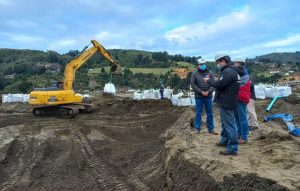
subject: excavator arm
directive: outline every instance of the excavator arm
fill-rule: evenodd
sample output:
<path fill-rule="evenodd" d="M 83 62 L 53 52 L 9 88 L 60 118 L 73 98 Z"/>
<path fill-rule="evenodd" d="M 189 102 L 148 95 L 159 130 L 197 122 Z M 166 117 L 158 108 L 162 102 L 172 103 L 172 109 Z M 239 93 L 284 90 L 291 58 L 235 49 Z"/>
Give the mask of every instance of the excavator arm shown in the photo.
<path fill-rule="evenodd" d="M 111 67 L 111 71 L 113 72 L 117 71 L 119 67 L 118 63 L 109 53 L 102 45 L 95 40 L 90 41 L 93 45 L 94 46 L 90 48 L 85 51 L 80 55 L 69 63 L 67 64 L 64 72 L 63 89 L 66 90 L 72 90 L 76 71 L 91 57 L 97 52 L 99 52 L 103 57 L 109 61 L 112 66 Z"/>

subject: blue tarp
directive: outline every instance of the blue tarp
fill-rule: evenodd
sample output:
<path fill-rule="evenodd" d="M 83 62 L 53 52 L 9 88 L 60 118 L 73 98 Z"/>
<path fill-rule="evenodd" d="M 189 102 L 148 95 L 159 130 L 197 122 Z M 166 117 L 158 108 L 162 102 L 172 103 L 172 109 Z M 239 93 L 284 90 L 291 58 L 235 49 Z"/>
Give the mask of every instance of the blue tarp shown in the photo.
<path fill-rule="evenodd" d="M 277 118 L 280 118 L 286 123 L 288 130 L 289 133 L 295 136 L 300 136 L 300 128 L 295 127 L 295 126 L 291 121 L 293 120 L 293 116 L 290 114 L 276 114 L 274 115 L 266 116 L 264 117 L 264 121 L 267 122 Z"/>

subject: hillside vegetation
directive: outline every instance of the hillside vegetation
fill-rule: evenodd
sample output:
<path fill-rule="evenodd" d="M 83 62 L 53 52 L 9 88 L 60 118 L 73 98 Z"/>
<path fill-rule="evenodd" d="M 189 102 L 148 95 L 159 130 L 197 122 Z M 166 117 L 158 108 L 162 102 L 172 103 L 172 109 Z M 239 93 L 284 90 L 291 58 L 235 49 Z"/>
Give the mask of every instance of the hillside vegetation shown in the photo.
<path fill-rule="evenodd" d="M 118 87 L 124 87 L 144 89 L 147 88 L 158 88 L 159 83 L 162 79 L 164 84 L 173 88 L 185 89 L 189 89 L 189 82 L 192 71 L 195 69 L 196 57 L 191 57 L 179 55 L 169 55 L 167 51 L 161 52 L 151 52 L 136 50 L 129 50 L 113 49 L 109 51 L 112 55 L 121 64 L 123 73 L 120 75 L 111 75 L 109 72 L 109 63 L 101 55 L 97 53 L 93 56 L 77 71 L 76 76 L 75 89 L 80 92 L 84 90 L 96 90 L 103 89 L 104 85 L 110 80 Z M 49 51 L 45 52 L 36 50 L 0 49 L 0 93 L 28 93 L 35 87 L 46 87 L 50 85 L 52 81 L 62 81 L 65 65 L 81 53 L 77 50 L 71 50 L 65 54 L 60 54 L 54 51 Z M 284 71 L 289 70 L 299 71 L 300 57 L 300 51 L 293 53 L 275 53 L 259 56 L 253 59 L 247 59 L 247 67 L 253 78 L 256 82 L 275 83 L 282 77 Z M 177 68 L 183 68 L 187 73 L 187 78 L 182 79 L 176 74 Z M 213 61 L 206 64 L 217 75 L 219 74 Z M 268 71 L 273 68 L 278 69 L 282 73 L 276 74 L 270 74 Z"/>
<path fill-rule="evenodd" d="M 171 73 L 173 68 L 183 67 L 188 69 L 191 68 L 196 61 L 196 57 L 187 57 L 180 55 L 170 55 L 166 52 L 151 52 L 135 50 L 127 50 L 113 49 L 109 51 L 115 59 L 119 62 L 123 69 L 122 75 L 113 75 L 111 78 L 109 71 L 109 63 L 101 55 L 97 53 L 88 60 L 86 64 L 79 69 L 76 74 L 76 86 L 77 91 L 89 89 L 89 90 L 102 89 L 107 81 L 111 79 L 117 86 L 137 88 L 157 88 L 161 79 L 165 83 L 178 88 L 188 88 L 188 80 L 182 80 L 175 74 Z M 50 85 L 52 81 L 61 81 L 66 64 L 76 57 L 81 52 L 77 50 L 71 50 L 65 54 L 60 54 L 54 51 L 47 51 L 47 52 L 32 50 L 0 49 L 0 93 L 25 93 L 30 91 L 35 87 L 46 87 Z"/>

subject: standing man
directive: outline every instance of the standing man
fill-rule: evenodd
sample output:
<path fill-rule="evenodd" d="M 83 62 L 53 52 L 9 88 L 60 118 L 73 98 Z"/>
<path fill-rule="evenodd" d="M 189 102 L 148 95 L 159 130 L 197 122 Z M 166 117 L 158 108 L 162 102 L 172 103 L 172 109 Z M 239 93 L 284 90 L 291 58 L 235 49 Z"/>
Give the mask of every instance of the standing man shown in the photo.
<path fill-rule="evenodd" d="M 239 142 L 239 144 L 244 144 L 248 142 L 249 128 L 247 114 L 247 104 L 249 103 L 250 99 L 250 86 L 251 82 L 249 79 L 248 70 L 244 67 L 245 59 L 241 58 L 237 58 L 234 62 L 237 69 L 243 72 L 243 73 L 240 78 L 239 83 L 240 81 L 240 87 L 238 97 L 237 112 L 235 113 L 235 117 L 238 128 Z"/>
<path fill-rule="evenodd" d="M 204 78 L 204 81 L 208 82 L 212 87 L 216 88 L 215 101 L 220 107 L 220 114 L 222 130 L 221 135 L 221 141 L 216 145 L 221 146 L 227 146 L 226 151 L 220 151 L 220 155 L 229 155 L 236 156 L 238 152 L 238 142 L 237 127 L 235 119 L 235 112 L 237 107 L 239 87 L 238 79 L 238 75 L 237 71 L 233 67 L 235 66 L 230 66 L 230 57 L 225 54 L 216 54 L 215 59 L 218 68 L 221 68 L 221 76 L 219 80 L 215 81 L 209 78 Z"/>
<path fill-rule="evenodd" d="M 195 92 L 196 112 L 195 121 L 194 123 L 195 131 L 198 135 L 200 133 L 202 120 L 202 109 L 203 105 L 205 106 L 206 114 L 206 122 L 208 130 L 209 133 L 212 134 L 216 135 L 217 134 L 214 130 L 213 111 L 212 94 L 214 90 L 214 88 L 210 86 L 207 82 L 204 81 L 204 78 L 214 79 L 212 73 L 207 67 L 204 60 L 200 57 L 197 61 L 196 68 L 191 77 L 191 86 L 194 92 Z"/>
<path fill-rule="evenodd" d="M 164 87 L 162 79 L 160 82 L 159 89 L 161 97 L 161 100 L 165 99 L 164 98 Z"/>

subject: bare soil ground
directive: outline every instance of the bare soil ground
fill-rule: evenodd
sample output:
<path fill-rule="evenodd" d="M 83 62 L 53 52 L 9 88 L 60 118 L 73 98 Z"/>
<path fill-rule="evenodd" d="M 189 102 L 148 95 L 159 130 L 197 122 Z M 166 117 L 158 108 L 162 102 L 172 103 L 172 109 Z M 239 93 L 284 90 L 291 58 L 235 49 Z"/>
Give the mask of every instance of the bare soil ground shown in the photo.
<path fill-rule="evenodd" d="M 285 123 L 278 119 L 268 123 L 263 122 L 263 116 L 278 113 L 292 113 L 294 117 L 293 123 L 300 128 L 300 115 L 299 104 L 290 104 L 283 100 L 278 100 L 269 114 L 264 111 L 271 100 L 262 100 L 257 102 L 257 112 L 259 120 L 259 129 L 250 132 L 250 138 L 248 143 L 244 145 L 239 145 L 239 155 L 235 157 L 229 157 L 218 155 L 219 151 L 225 149 L 214 145 L 219 139 L 220 133 L 220 123 L 219 114 L 217 106 L 214 107 L 214 115 L 216 131 L 219 135 L 212 135 L 208 133 L 205 124 L 200 134 L 195 134 L 190 126 L 189 121 L 195 114 L 193 109 L 186 110 L 181 117 L 166 133 L 167 138 L 166 149 L 169 149 L 167 156 L 181 159 L 194 165 L 199 166 L 209 174 L 219 185 L 221 189 L 226 190 L 300 190 L 300 137 L 294 137 L 288 133 Z M 204 123 L 205 115 L 202 123 Z"/>
<path fill-rule="evenodd" d="M 98 100 L 96 112 L 89 114 L 81 114 L 75 119 L 65 119 L 50 117 L 34 117 L 30 112 L 30 107 L 26 104 L 2 104 L 0 109 L 1 113 L 0 122 L 0 190 L 160 190 L 164 186 L 163 171 L 164 138 L 159 136 L 172 125 L 181 114 L 184 109 L 180 108 L 173 108 L 168 101 L 145 101 L 137 102 L 127 99 L 118 99 L 107 97 Z"/>
<path fill-rule="evenodd" d="M 218 155 L 219 148 L 214 145 L 220 136 L 210 135 L 204 131 L 198 135 L 194 134 L 189 125 L 190 118 L 194 116 L 193 109 L 173 107 L 168 100 L 161 101 L 155 100 L 135 101 L 131 99 L 105 96 L 95 99 L 96 111 L 90 114 L 80 114 L 76 119 L 66 119 L 51 117 L 36 117 L 31 114 L 31 108 L 26 104 L 0 104 L 0 190 L 217 190 L 257 191 L 270 190 L 295 190 L 300 189 L 299 179 L 300 175 L 300 146 L 299 139 L 289 135 L 281 125 L 275 123 L 265 124 L 260 120 L 261 128 L 251 135 L 250 143 L 240 147 L 239 157 L 223 157 Z M 215 117 L 217 132 L 219 129 L 217 107 Z M 259 107 L 263 108 L 265 103 L 258 103 L 258 112 L 261 112 Z M 300 119 L 296 117 L 298 124 Z"/>

